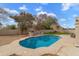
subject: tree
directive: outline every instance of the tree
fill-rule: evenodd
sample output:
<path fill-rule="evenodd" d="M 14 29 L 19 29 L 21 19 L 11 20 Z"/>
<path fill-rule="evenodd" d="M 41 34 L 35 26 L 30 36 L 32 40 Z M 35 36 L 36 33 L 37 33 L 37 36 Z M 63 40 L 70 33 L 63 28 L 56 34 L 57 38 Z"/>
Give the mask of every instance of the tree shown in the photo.
<path fill-rule="evenodd" d="M 57 21 L 58 19 L 56 17 L 47 15 L 48 14 L 39 14 L 39 16 L 38 14 L 36 18 L 35 18 L 37 22 L 36 28 L 38 29 L 36 30 L 40 29 L 38 30 L 45 29 L 51 29 L 51 27 L 49 26 L 54 25 L 58 25 L 59 26 L 58 22 Z"/>
<path fill-rule="evenodd" d="M 15 16 L 11 16 L 11 18 L 15 19 L 16 22 L 18 22 L 18 25 L 20 29 L 21 33 L 22 34 L 24 34 L 22 33 L 30 28 L 32 28 L 33 20 L 34 22 L 34 17 L 31 15 L 33 14 L 22 12 L 20 14 Z"/>
<path fill-rule="evenodd" d="M 0 26 L 2 26 L 2 23 L 0 23 Z"/>
<path fill-rule="evenodd" d="M 16 25 L 7 25 L 8 28 L 14 30 L 16 29 Z"/>
<path fill-rule="evenodd" d="M 50 29 L 50 27 L 53 23 L 53 25 L 57 25 L 57 19 L 52 17 L 48 17 L 45 21 L 43 21 L 42 25 L 43 25 L 45 29 Z"/>
<path fill-rule="evenodd" d="M 37 25 L 36 25 L 33 27 L 37 30 L 41 30 L 45 28 L 44 27 L 41 22 L 38 22 Z"/>
<path fill-rule="evenodd" d="M 0 29 L 2 27 L 2 23 L 0 23 Z"/>

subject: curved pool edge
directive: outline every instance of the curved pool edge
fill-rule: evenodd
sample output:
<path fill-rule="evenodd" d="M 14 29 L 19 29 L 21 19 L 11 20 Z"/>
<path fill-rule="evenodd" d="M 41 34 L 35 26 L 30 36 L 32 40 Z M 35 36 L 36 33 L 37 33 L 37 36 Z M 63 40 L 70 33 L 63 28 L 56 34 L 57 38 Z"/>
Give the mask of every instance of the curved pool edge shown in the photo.
<path fill-rule="evenodd" d="M 29 37 L 25 37 L 25 38 L 23 38 L 22 40 L 19 41 L 19 45 L 25 48 L 37 49 L 37 48 L 48 47 L 51 46 L 52 44 L 55 44 L 58 40 L 60 40 L 60 37 L 56 35 L 37 35 L 37 36 L 29 36 Z M 42 42 L 44 42 L 44 44 L 42 43 L 42 45 L 40 44 L 41 42 L 39 44 L 38 41 L 40 41 L 41 40 Z M 40 40 L 37 40 L 38 38 L 43 37 L 43 39 L 42 38 Z M 49 37 L 44 39 L 44 37 Z M 53 39 L 49 38 L 52 37 Z M 36 38 L 36 39 L 33 39 L 33 38 Z M 31 42 L 31 43 L 28 43 L 28 42 Z M 31 41 L 29 41 L 30 39 Z M 50 40 L 52 40 L 51 42 Z M 50 39 L 50 40 L 47 39 Z M 26 42 L 23 41 L 26 41 Z M 36 43 L 33 42 L 36 42 Z M 27 42 L 27 44 L 26 43 Z M 46 42 L 48 42 L 46 43 Z M 50 41 L 50 42 L 49 41 Z M 32 44 L 33 43 L 33 44 Z M 37 43 L 37 44 L 36 44 Z M 29 44 L 30 44 L 30 45 Z"/>
<path fill-rule="evenodd" d="M 2 51 L 6 52 L 3 54 L 3 52 L 0 53 L 0 55 L 4 55 L 3 56 L 6 55 L 11 55 L 13 53 L 23 56 L 39 56 L 46 53 L 50 53 L 54 54 L 56 50 L 57 51 L 58 50 L 61 45 L 62 44 L 56 45 L 61 42 L 58 42 L 62 40 L 60 39 L 59 41 L 52 45 L 48 47 L 42 47 L 35 49 L 26 48 L 22 47 L 19 45 L 19 41 L 24 40 L 24 38 L 29 38 L 29 35 L 28 37 L 24 37 L 19 39 L 20 40 L 16 40 L 10 44 L 8 44 L 8 47 L 12 48 L 10 49 L 12 50 L 8 49 L 7 48 L 6 44 L 4 47 L 1 47 L 0 51 Z M 9 51 L 9 50 L 13 52 L 11 54 Z M 55 49 L 54 47 L 55 45 Z M 4 50 L 2 50 L 2 49 L 3 49 Z M 5 50 L 6 50 L 7 51 L 5 51 Z M 28 55 L 28 53 L 29 53 L 29 54 Z M 64 55 L 65 55 L 65 54 L 64 53 Z"/>

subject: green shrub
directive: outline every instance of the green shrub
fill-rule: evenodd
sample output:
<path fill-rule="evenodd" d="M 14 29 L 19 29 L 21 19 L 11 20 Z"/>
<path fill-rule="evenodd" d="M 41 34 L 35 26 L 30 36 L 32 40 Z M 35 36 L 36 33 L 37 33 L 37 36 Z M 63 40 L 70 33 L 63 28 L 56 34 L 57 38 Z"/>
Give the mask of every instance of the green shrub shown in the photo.
<path fill-rule="evenodd" d="M 56 34 L 61 35 L 66 34 L 70 34 L 66 32 L 47 32 L 43 34 L 54 34 L 52 35 Z"/>

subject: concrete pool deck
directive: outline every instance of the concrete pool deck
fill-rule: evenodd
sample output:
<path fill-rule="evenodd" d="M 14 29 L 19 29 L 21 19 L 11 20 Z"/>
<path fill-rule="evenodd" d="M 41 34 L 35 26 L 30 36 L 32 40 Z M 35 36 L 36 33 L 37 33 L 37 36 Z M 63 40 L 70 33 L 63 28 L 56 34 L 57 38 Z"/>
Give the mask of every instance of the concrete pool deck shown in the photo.
<path fill-rule="evenodd" d="M 19 41 L 25 39 L 23 38 L 22 38 L 18 40 L 16 40 L 11 43 L 1 46 L 0 47 L 0 56 L 7 56 L 12 54 L 16 54 L 22 56 L 39 56 L 47 53 L 60 55 L 61 56 L 79 56 L 79 48 L 75 47 L 75 39 L 70 37 L 69 35 L 61 35 L 62 38 L 54 44 L 50 45 L 52 46 L 47 47 L 43 47 L 35 49 L 25 48 L 19 45 Z M 26 38 L 26 37 L 25 36 L 25 38 Z M 27 38 L 28 38 L 28 37 L 27 36 Z"/>

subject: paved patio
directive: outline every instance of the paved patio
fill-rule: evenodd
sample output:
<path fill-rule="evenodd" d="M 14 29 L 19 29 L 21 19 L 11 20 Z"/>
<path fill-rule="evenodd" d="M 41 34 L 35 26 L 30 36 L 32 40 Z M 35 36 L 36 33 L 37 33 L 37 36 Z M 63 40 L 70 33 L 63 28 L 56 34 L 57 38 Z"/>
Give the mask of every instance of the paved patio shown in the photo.
<path fill-rule="evenodd" d="M 25 48 L 19 45 L 19 41 L 24 39 L 24 38 L 16 40 L 11 43 L 1 46 L 0 47 L 0 55 L 4 56 L 7 55 L 8 56 L 9 55 L 16 54 L 22 56 L 35 56 L 42 55 L 48 53 L 55 54 L 63 56 L 74 56 L 72 55 L 77 56 L 78 55 L 79 57 L 79 48 L 75 47 L 75 39 L 70 37 L 69 35 L 61 35 L 62 38 L 54 44 L 52 44 L 52 45 L 48 47 L 44 47 L 35 49 Z"/>

